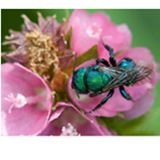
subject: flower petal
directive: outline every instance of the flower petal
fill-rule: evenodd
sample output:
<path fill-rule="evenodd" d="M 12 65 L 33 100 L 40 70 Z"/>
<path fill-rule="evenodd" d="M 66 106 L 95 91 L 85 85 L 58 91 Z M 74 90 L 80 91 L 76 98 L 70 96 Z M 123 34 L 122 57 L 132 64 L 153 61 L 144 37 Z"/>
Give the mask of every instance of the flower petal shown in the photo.
<path fill-rule="evenodd" d="M 137 100 L 131 110 L 130 110 L 126 112 L 124 112 L 124 118 L 129 119 L 137 118 L 138 117 L 142 115 L 148 111 L 149 111 L 149 110 L 152 105 L 154 101 L 154 99 L 152 95 L 151 96 L 149 92 L 148 94 L 144 95 L 141 99 Z"/>
<path fill-rule="evenodd" d="M 72 28 L 72 40 L 71 45 L 73 50 L 79 55 L 83 53 L 89 49 L 94 45 L 99 43 L 101 39 L 104 39 L 105 44 L 106 43 L 115 49 L 115 51 L 122 49 L 128 48 L 130 46 L 131 40 L 131 34 L 128 28 L 125 24 L 118 26 L 111 22 L 110 18 L 106 15 L 102 13 L 96 13 L 91 15 L 86 12 L 83 10 L 75 10 L 70 17 L 67 29 L 68 31 L 71 26 Z M 100 49 L 100 57 L 103 52 L 107 51 L 103 48 L 102 52 Z M 85 47 L 84 45 L 85 42 Z"/>
<path fill-rule="evenodd" d="M 90 116 L 87 116 L 83 114 L 75 107 L 71 104 L 62 102 L 57 104 L 57 109 L 60 109 L 65 108 L 59 117 L 50 122 L 50 123 L 46 128 L 40 135 L 46 136 L 47 135 L 61 135 L 63 131 L 62 128 L 66 127 L 68 124 L 72 125 L 78 134 L 82 135 L 111 135 L 111 131 L 110 133 L 106 128 L 102 126 L 97 123 L 96 119 Z M 56 109 L 55 114 L 57 111 Z M 71 133 L 70 133 L 71 135 L 73 134 Z"/>
<path fill-rule="evenodd" d="M 103 36 L 102 39 L 103 42 L 108 45 L 112 48 L 114 49 L 114 53 L 119 51 L 128 49 L 130 47 L 132 39 L 132 36 L 130 31 L 127 25 L 123 24 L 118 26 L 112 25 L 113 26 L 108 28 L 108 29 Z M 109 58 L 109 54 L 107 50 L 103 47 L 102 43 L 100 42 L 98 46 L 99 56 L 99 58 L 103 58 L 107 59 Z"/>
<path fill-rule="evenodd" d="M 2 65 L 2 120 L 2 135 L 36 135 L 47 125 L 49 116 L 50 115 L 52 102 L 51 92 L 47 85 L 42 78 L 41 78 L 36 74 L 32 73 L 31 71 L 17 63 L 12 64 L 10 63 L 6 63 Z M 26 99 L 26 103 L 21 103 L 25 105 L 23 107 L 23 105 L 19 108 L 14 107 L 11 112 L 8 112 L 11 106 L 12 105 L 16 105 L 11 101 L 12 99 L 7 100 L 7 99 L 11 93 L 13 96 L 20 95 L 22 96 L 18 96 L 22 99 L 21 100 Z M 21 97 L 25 97 L 23 99 Z"/>
<path fill-rule="evenodd" d="M 24 31 L 25 32 L 27 32 L 30 31 L 28 32 L 33 31 L 38 29 L 38 25 L 37 24 L 32 22 L 26 15 L 22 15 L 22 17 L 24 21 L 24 29 L 23 27 Z"/>

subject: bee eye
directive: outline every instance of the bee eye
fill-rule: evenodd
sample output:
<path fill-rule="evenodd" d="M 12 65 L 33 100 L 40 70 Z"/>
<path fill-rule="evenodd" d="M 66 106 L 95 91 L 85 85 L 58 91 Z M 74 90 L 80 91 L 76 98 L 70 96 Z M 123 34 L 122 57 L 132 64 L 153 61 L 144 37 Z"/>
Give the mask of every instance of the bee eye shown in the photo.
<path fill-rule="evenodd" d="M 119 64 L 118 66 L 121 68 L 128 69 L 133 69 L 131 68 L 135 67 L 136 64 L 135 63 L 132 59 L 129 58 L 126 58 L 122 59 L 122 60 Z"/>

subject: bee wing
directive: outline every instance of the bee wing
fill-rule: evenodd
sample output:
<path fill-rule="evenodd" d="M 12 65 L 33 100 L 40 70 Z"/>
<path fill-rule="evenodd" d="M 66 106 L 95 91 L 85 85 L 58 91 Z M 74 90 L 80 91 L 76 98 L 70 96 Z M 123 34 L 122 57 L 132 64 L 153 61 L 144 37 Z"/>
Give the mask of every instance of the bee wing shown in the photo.
<path fill-rule="evenodd" d="M 137 65 L 133 70 L 129 70 L 125 69 L 120 70 L 119 74 L 118 74 L 114 77 L 113 78 L 111 82 L 110 80 L 110 83 L 106 86 L 105 90 L 109 90 L 120 86 L 123 85 L 131 86 L 136 85 L 141 85 L 147 82 L 148 81 L 150 81 L 152 76 L 151 76 L 153 72 L 152 68 L 148 67 L 150 66 Z"/>
<path fill-rule="evenodd" d="M 98 71 L 101 72 L 106 73 L 112 76 L 113 77 L 114 77 L 122 73 L 123 73 L 124 70 L 121 69 L 117 67 L 106 67 L 103 66 L 99 67 Z"/>
<path fill-rule="evenodd" d="M 122 85 L 129 80 L 128 74 L 125 69 L 121 69 L 117 67 L 103 67 L 98 70 L 106 73 L 112 76 L 113 78 L 104 89 L 104 91 L 110 90 L 117 87 Z"/>
<path fill-rule="evenodd" d="M 122 72 L 122 73 L 113 78 L 106 87 L 105 90 L 110 90 L 117 87 L 124 85 L 126 81 L 127 83 L 128 79 L 129 81 L 128 76 L 125 72 Z"/>
<path fill-rule="evenodd" d="M 134 84 L 139 85 L 143 84 L 148 81 L 150 81 L 153 73 L 153 66 L 151 65 L 145 65 L 142 63 L 143 64 L 138 64 L 136 67 L 136 72 L 137 70 L 136 75 L 133 82 Z"/>
<path fill-rule="evenodd" d="M 132 70 L 124 69 L 117 67 L 104 67 L 100 69 L 101 71 L 106 73 L 112 76 L 113 78 L 107 85 L 104 89 L 104 91 L 107 91 L 123 85 L 131 86 L 134 85 L 140 85 L 145 82 L 150 80 L 152 76 L 153 70 L 153 66 L 150 66 L 143 63 L 142 64 L 138 63 Z"/>

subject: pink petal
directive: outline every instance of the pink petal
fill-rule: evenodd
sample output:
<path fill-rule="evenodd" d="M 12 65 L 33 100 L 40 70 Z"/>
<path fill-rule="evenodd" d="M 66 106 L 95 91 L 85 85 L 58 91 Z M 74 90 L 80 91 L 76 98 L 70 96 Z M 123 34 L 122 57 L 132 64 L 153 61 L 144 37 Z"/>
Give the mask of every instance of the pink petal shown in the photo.
<path fill-rule="evenodd" d="M 59 23 L 53 18 L 55 17 L 48 17 L 46 21 L 46 23 L 44 27 L 45 28 L 41 28 L 42 32 L 49 35 L 55 36 L 55 35 L 57 32 L 58 26 L 59 28 Z"/>
<path fill-rule="evenodd" d="M 46 20 L 45 19 L 39 11 L 38 13 L 38 24 L 40 29 L 43 30 L 46 24 Z"/>
<path fill-rule="evenodd" d="M 150 63 L 148 64 L 153 63 L 154 63 L 154 59 L 152 53 L 146 48 L 144 48 L 140 47 L 142 48 L 138 47 L 140 48 L 134 48 L 127 50 L 129 51 L 124 52 L 123 57 L 128 57 L 136 61 L 137 60 L 139 60 L 140 62 L 140 60 L 145 62 L 146 63 Z"/>
<path fill-rule="evenodd" d="M 2 135 L 37 135 L 47 125 L 49 116 L 50 115 L 52 102 L 51 91 L 48 87 L 47 85 L 42 78 L 41 78 L 36 74 L 32 73 L 31 71 L 17 63 L 12 64 L 10 63 L 6 63 L 2 65 L 2 98 L 1 96 L 2 102 Z M 17 94 L 21 94 L 22 95 L 27 99 L 27 103 L 24 107 L 20 108 L 13 108 L 11 113 L 8 112 L 9 109 L 12 103 L 8 101 L 6 101 L 6 97 L 11 93 L 15 95 Z"/>
<path fill-rule="evenodd" d="M 3 45 L 10 45 L 15 48 L 17 48 L 17 46 L 23 45 L 25 40 L 23 33 L 18 32 L 10 30 L 10 36 L 6 36 L 5 38 L 5 42 L 3 42 Z"/>
<path fill-rule="evenodd" d="M 24 32 L 33 31 L 38 30 L 38 25 L 37 24 L 32 22 L 26 15 L 22 15 L 23 21 L 24 19 L 24 25 L 25 23 L 24 28 Z"/>
<path fill-rule="evenodd" d="M 80 54 L 86 51 L 90 48 L 95 44 L 96 44 L 97 40 L 98 39 L 93 39 L 89 37 L 86 31 L 88 26 L 89 18 L 89 17 L 88 13 L 82 10 L 77 10 L 73 12 L 71 16 L 69 21 L 68 28 L 72 27 L 72 36 L 71 45 L 73 50 L 78 54 Z M 85 47 L 84 45 L 85 42 Z"/>
<path fill-rule="evenodd" d="M 127 48 L 130 46 L 131 40 L 131 34 L 127 26 L 125 25 L 115 26 L 117 25 L 113 24 L 108 16 L 102 13 L 98 13 L 90 15 L 86 12 L 83 10 L 75 10 L 70 17 L 68 25 L 67 30 L 72 27 L 72 32 L 73 30 L 72 37 L 72 43 L 71 41 L 72 48 L 78 55 L 83 53 L 89 49 L 94 45 L 99 43 L 102 38 L 105 42 L 113 47 L 116 51 L 122 49 Z"/>
<path fill-rule="evenodd" d="M 103 42 L 108 45 L 115 50 L 114 51 L 114 52 L 118 52 L 119 51 L 128 49 L 130 47 L 132 39 L 132 36 L 130 31 L 127 25 L 123 24 L 118 26 L 112 25 L 112 27 L 108 28 L 108 29 L 103 36 L 102 39 Z M 108 59 L 109 54 L 107 50 L 103 47 L 101 43 L 99 43 L 98 48 L 99 57 L 102 58 L 106 58 Z"/>
<path fill-rule="evenodd" d="M 96 119 L 90 116 L 87 116 L 83 114 L 75 107 L 71 104 L 63 103 L 63 102 L 57 104 L 57 109 L 60 109 L 65 108 L 61 114 L 58 118 L 53 120 L 40 135 L 60 135 L 62 131 L 62 127 L 66 126 L 69 123 L 73 125 L 79 134 L 83 136 L 84 135 L 111 135 L 111 131 L 110 133 L 106 128 L 102 126 L 97 123 Z M 55 113 L 53 113 L 54 115 L 57 111 L 56 109 Z"/>
<path fill-rule="evenodd" d="M 131 119 L 136 118 L 142 115 L 148 111 L 149 111 L 149 110 L 151 107 L 154 101 L 154 100 L 153 96 L 149 95 L 151 94 L 149 93 L 147 94 L 139 99 L 139 100 L 136 101 L 132 109 L 126 112 L 124 112 L 124 117 L 127 119 Z"/>
<path fill-rule="evenodd" d="M 18 49 L 9 53 L 4 53 L 1 55 L 2 57 L 3 58 L 9 62 L 17 62 L 23 64 L 25 64 L 27 62 L 28 56 L 27 58 L 27 53 L 24 48 L 25 47 L 18 47 L 20 48 L 16 48 Z"/>

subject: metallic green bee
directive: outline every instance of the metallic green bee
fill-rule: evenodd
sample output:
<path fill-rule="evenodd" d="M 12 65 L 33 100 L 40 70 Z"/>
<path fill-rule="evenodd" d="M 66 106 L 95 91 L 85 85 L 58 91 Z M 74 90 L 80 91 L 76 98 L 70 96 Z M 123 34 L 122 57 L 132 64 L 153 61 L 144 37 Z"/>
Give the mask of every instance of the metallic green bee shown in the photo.
<path fill-rule="evenodd" d="M 119 88 L 119 90 L 121 94 L 124 98 L 128 100 L 132 100 L 132 97 L 126 91 L 124 87 L 125 86 L 131 86 L 142 80 L 147 78 L 151 75 L 152 71 L 152 68 L 146 65 L 139 64 L 134 62 L 132 59 L 128 58 L 124 58 L 117 64 L 116 60 L 113 56 L 113 49 L 111 48 L 107 45 L 103 44 L 105 48 L 109 51 L 109 63 L 107 60 L 98 58 L 96 60 L 96 64 L 94 65 L 89 66 L 80 68 L 73 73 L 72 86 L 75 90 L 77 94 L 89 94 L 90 97 L 92 97 L 105 92 L 108 92 L 106 96 L 93 110 L 87 113 L 89 113 L 98 109 L 99 108 L 111 98 L 114 93 L 114 88 Z"/>

